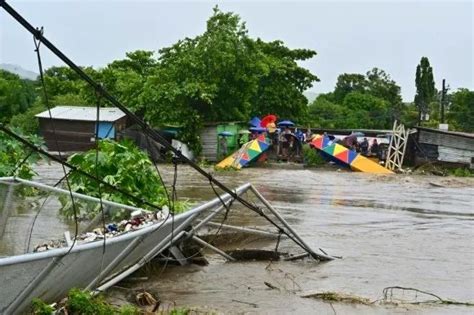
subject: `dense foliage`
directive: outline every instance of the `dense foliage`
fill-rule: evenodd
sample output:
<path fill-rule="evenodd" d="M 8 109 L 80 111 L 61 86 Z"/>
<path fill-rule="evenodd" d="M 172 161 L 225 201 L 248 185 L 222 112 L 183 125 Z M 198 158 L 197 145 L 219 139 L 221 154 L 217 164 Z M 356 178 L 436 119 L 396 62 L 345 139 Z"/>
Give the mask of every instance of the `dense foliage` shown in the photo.
<path fill-rule="evenodd" d="M 474 91 L 466 89 L 460 89 L 452 94 L 450 98 L 451 102 L 448 114 L 448 121 L 458 130 L 470 132 L 474 132 Z"/>
<path fill-rule="evenodd" d="M 33 81 L 27 80 L 23 80 L 17 75 L 0 69 L 0 123 L 6 123 L 15 115 L 26 111 L 33 103 L 36 97 L 35 85 Z"/>
<path fill-rule="evenodd" d="M 304 144 L 303 147 L 304 165 L 308 167 L 315 167 L 325 165 L 327 165 L 327 162 L 318 151 L 313 148 L 311 148 L 309 144 Z"/>
<path fill-rule="evenodd" d="M 319 95 L 316 99 L 309 107 L 309 114 L 310 120 L 315 126 L 329 128 L 362 128 L 383 129 L 390 128 L 394 119 L 400 120 L 405 109 L 400 94 L 400 88 L 382 69 L 374 68 L 366 73 L 366 75 L 356 74 L 343 74 L 339 76 L 333 92 Z"/>
<path fill-rule="evenodd" d="M 119 188 L 127 193 L 160 207 L 169 205 L 165 190 L 156 172 L 152 168 L 152 163 L 146 154 L 131 142 L 125 141 L 120 143 L 110 140 L 101 140 L 99 144 L 99 152 L 94 149 L 87 152 L 74 154 L 67 161 L 84 172 L 96 176 L 106 182 Z M 73 171 L 70 175 L 69 179 L 72 191 L 95 197 L 103 196 L 104 199 L 124 204 L 145 208 L 149 207 L 103 185 L 92 179 Z M 88 207 L 84 204 L 78 204 L 75 211 L 79 217 L 93 217 L 100 211 L 98 207 Z M 68 217 L 73 217 L 73 209 L 68 195 L 60 199 L 63 205 L 62 213 Z M 174 211 L 178 213 L 184 211 L 187 207 L 187 202 L 175 202 Z M 126 213 L 114 213 L 115 218 L 122 217 Z"/>
<path fill-rule="evenodd" d="M 26 148 L 19 142 L 13 139 L 9 136 L 0 131 L 0 177 L 9 176 L 17 176 L 24 179 L 31 179 L 35 174 L 32 168 L 32 164 L 36 162 L 40 157 L 40 156 Z M 42 146 L 42 140 L 36 136 L 32 135 L 30 136 L 24 136 L 37 145 Z M 14 132 L 20 133 L 19 129 Z"/>

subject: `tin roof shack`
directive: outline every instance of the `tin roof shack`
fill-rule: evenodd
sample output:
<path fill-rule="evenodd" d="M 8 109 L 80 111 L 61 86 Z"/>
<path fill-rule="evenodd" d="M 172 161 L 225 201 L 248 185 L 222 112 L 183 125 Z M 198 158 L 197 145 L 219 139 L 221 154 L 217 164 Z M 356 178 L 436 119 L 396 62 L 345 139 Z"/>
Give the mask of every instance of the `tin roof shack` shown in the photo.
<path fill-rule="evenodd" d="M 417 165 L 429 162 L 436 161 L 447 166 L 467 166 L 474 169 L 474 134 L 469 133 L 453 132 L 421 127 L 417 127 L 417 136 L 418 147 L 415 153 L 415 160 Z"/>
<path fill-rule="evenodd" d="M 57 106 L 51 110 L 51 118 L 48 110 L 36 115 L 39 119 L 40 133 L 44 138 L 49 151 L 59 151 L 64 152 L 85 151 L 94 147 L 96 128 L 101 139 L 106 138 L 116 139 L 118 133 L 124 129 L 127 121 L 126 116 L 122 111 L 116 108 L 100 108 L 99 115 L 99 121 L 96 127 L 97 113 L 97 107 L 66 106 Z"/>

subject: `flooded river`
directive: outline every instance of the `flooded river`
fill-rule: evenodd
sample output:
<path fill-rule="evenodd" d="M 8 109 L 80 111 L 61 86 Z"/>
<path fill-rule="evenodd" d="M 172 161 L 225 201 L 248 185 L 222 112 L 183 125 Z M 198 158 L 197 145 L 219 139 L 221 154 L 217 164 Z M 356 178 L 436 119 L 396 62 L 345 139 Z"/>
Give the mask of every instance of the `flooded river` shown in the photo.
<path fill-rule="evenodd" d="M 330 262 L 318 264 L 311 260 L 288 262 L 241 262 L 227 263 L 221 257 L 208 254 L 209 266 L 169 266 L 165 269 L 160 268 L 148 273 L 149 280 L 121 285 L 133 289 L 144 289 L 158 294 L 161 301 L 168 303 L 175 302 L 179 306 L 193 306 L 212 309 L 222 313 L 309 314 L 391 314 L 396 313 L 437 314 L 473 314 L 474 307 L 439 305 L 416 305 L 392 306 L 328 303 L 300 296 L 310 293 L 332 291 L 359 296 L 373 300 L 381 299 L 383 288 L 393 286 L 409 287 L 431 292 L 443 298 L 474 302 L 474 182 L 470 179 L 407 175 L 384 176 L 328 170 L 312 170 L 296 167 L 292 169 L 273 168 L 250 168 L 237 172 L 220 172 L 215 175 L 231 188 L 250 181 L 291 224 L 312 248 L 323 248 L 328 254 L 343 257 Z M 180 166 L 178 172 L 178 196 L 198 203 L 213 198 L 214 194 L 207 181 L 187 166 Z M 234 223 L 251 226 L 262 225 L 263 221 L 253 213 L 238 208 L 232 215 Z M 61 172 L 50 166 L 40 170 L 41 181 L 51 183 L 61 176 Z M 111 300 L 119 301 L 125 298 L 129 290 L 115 288 L 108 293 Z M 294 254 L 302 250 L 285 240 L 280 247 Z M 267 249 L 275 248 L 275 240 L 265 240 L 256 244 Z M 172 178 L 172 167 L 162 166 L 165 179 L 169 182 Z M 414 298 L 409 294 L 397 293 L 398 298 Z M 264 282 L 272 284 L 280 289 L 270 289 Z M 255 248 L 256 242 L 248 246 Z M 419 295 L 418 300 L 426 299 Z"/>
<path fill-rule="evenodd" d="M 207 266 L 170 267 L 151 275 L 150 280 L 132 287 L 157 291 L 162 301 L 175 301 L 178 305 L 199 306 L 205 305 L 223 312 L 242 313 L 271 313 L 324 314 L 343 313 L 405 313 L 407 307 L 356 306 L 339 303 L 331 305 L 299 296 L 312 292 L 333 291 L 357 295 L 374 300 L 381 298 L 383 288 L 391 286 L 404 286 L 432 292 L 442 297 L 463 301 L 474 301 L 474 181 L 462 179 L 403 175 L 383 176 L 328 170 L 265 168 L 249 168 L 238 172 L 221 172 L 215 175 L 232 188 L 246 182 L 252 182 L 313 248 L 322 248 L 330 254 L 344 257 L 327 263 L 317 264 L 311 261 L 283 262 L 248 262 L 226 263 L 218 257 L 211 256 L 211 263 Z M 180 196 L 203 201 L 214 197 L 209 184 L 187 167 L 180 167 L 178 181 Z M 418 313 L 473 313 L 473 307 L 409 306 L 408 311 Z M 240 211 L 241 221 L 253 226 L 261 223 L 252 212 Z M 296 246 L 286 243 L 288 249 L 294 252 L 302 252 Z M 264 282 L 280 287 L 280 291 L 269 289 Z M 275 248 L 275 241 L 268 241 L 266 249 Z M 111 293 L 119 296 L 124 293 L 119 289 Z M 165 176 L 171 178 L 171 170 L 167 169 Z"/>

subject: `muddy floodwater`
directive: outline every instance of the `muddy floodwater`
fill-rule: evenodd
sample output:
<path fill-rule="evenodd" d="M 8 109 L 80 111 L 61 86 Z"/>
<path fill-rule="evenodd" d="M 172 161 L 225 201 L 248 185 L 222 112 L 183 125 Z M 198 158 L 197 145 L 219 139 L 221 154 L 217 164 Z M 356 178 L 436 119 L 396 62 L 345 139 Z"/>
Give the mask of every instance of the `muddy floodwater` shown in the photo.
<path fill-rule="evenodd" d="M 210 252 L 206 256 L 211 264 L 204 266 L 190 265 L 149 268 L 147 281 L 127 282 L 109 291 L 108 298 L 114 301 L 124 300 L 131 290 L 144 289 L 159 295 L 161 301 L 178 305 L 212 309 L 222 313 L 307 314 L 400 314 L 404 313 L 425 314 L 473 314 L 474 307 L 442 305 L 364 305 L 322 301 L 301 296 L 310 293 L 332 291 L 364 297 L 373 301 L 382 298 L 382 289 L 392 286 L 409 287 L 431 292 L 443 298 L 466 302 L 474 302 L 474 180 L 449 177 L 403 175 L 381 176 L 368 174 L 315 169 L 291 168 L 250 168 L 239 171 L 218 172 L 214 174 L 231 188 L 247 182 L 253 183 L 266 199 L 280 212 L 312 248 L 321 248 L 329 254 L 343 258 L 319 264 L 310 259 L 290 262 L 247 261 L 230 263 Z M 178 166 L 178 197 L 200 202 L 213 198 L 214 194 L 207 181 L 187 166 Z M 255 214 L 237 207 L 232 215 L 232 224 L 265 227 L 264 221 Z M 255 241 L 240 241 L 239 247 L 274 249 L 276 241 L 271 239 Z M 40 170 L 40 180 L 51 183 L 62 175 L 59 169 L 49 166 Z M 283 240 L 279 249 L 297 254 L 303 251 L 287 240 Z M 172 181 L 172 166 L 161 166 L 166 182 Z M 415 295 L 398 293 L 397 297 L 414 301 Z M 270 289 L 264 282 L 272 284 L 279 289 Z M 427 300 L 424 296 L 418 295 L 417 300 Z"/>

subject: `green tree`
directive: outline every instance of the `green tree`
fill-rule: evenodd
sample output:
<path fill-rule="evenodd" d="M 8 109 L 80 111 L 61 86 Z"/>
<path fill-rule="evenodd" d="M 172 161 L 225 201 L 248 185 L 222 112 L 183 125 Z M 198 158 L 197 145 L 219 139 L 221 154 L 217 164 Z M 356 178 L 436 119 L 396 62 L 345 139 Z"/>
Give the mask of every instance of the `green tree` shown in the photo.
<path fill-rule="evenodd" d="M 297 61 L 308 59 L 315 55 L 315 51 L 300 49 L 289 49 L 279 41 L 267 43 L 261 40 L 255 40 L 249 37 L 247 29 L 237 14 L 221 12 L 216 6 L 213 14 L 207 22 L 207 29 L 203 34 L 193 38 L 187 38 L 159 51 L 158 66 L 147 79 L 140 97 L 139 108 L 150 122 L 158 126 L 167 123 L 176 123 L 182 127 L 180 139 L 191 144 L 194 151 L 199 152 L 198 130 L 203 122 L 216 121 L 247 121 L 252 113 L 262 115 L 272 113 L 288 118 L 300 118 L 307 113 L 307 101 L 302 92 L 318 79 L 308 71 L 298 66 Z"/>
<path fill-rule="evenodd" d="M 433 74 L 433 70 L 431 66 L 427 57 L 422 57 L 418 66 L 417 65 L 415 81 L 416 85 L 416 94 L 414 100 L 419 112 L 419 116 L 418 120 L 420 123 L 422 118 L 425 114 L 429 114 L 428 112 L 429 104 L 433 101 L 436 94 L 434 79 Z"/>
<path fill-rule="evenodd" d="M 137 51 L 126 53 L 126 58 L 121 60 L 114 61 L 101 70 L 99 75 L 102 82 L 109 92 L 110 92 L 122 102 L 128 106 L 130 110 L 138 111 L 142 106 L 140 97 L 143 91 L 146 81 L 151 75 L 156 73 L 158 68 L 158 63 L 152 51 L 137 50 Z"/>
<path fill-rule="evenodd" d="M 451 104 L 449 108 L 448 116 L 448 120 L 451 125 L 456 129 L 461 131 L 470 132 L 474 132 L 474 91 L 466 89 L 459 89 L 459 90 L 451 94 Z"/>
<path fill-rule="evenodd" d="M 334 92 L 321 95 L 309 106 L 309 117 L 312 123 L 322 127 L 335 128 L 376 128 L 385 129 L 390 128 L 393 120 L 402 120 L 406 117 L 405 112 L 409 109 L 402 103 L 401 93 L 401 89 L 391 77 L 383 69 L 373 68 L 364 75 L 360 74 L 342 74 L 338 77 Z"/>
<path fill-rule="evenodd" d="M 401 94 L 401 89 L 391 77 L 383 69 L 374 68 L 366 73 L 368 93 L 374 96 L 384 100 L 388 102 L 391 121 L 398 120 L 400 121 L 404 110 Z"/>
<path fill-rule="evenodd" d="M 368 83 L 364 75 L 360 74 L 349 74 L 345 73 L 338 76 L 337 82 L 335 87 L 334 94 L 335 101 L 339 104 L 343 102 L 346 95 L 352 92 L 357 92 L 362 93 L 366 92 Z"/>
<path fill-rule="evenodd" d="M 17 75 L 0 69 L 0 123 L 5 123 L 9 121 L 12 116 L 25 111 L 32 105 L 36 97 L 35 86 L 35 82 L 28 80 L 23 80 Z"/>
<path fill-rule="evenodd" d="M 82 106 L 87 105 L 92 105 L 96 104 L 96 97 L 95 93 L 88 83 L 81 79 L 75 71 L 66 66 L 58 67 L 54 66 L 44 71 L 44 75 L 46 91 L 51 106 L 62 105 L 78 105 Z M 91 77 L 100 81 L 99 73 L 91 67 L 82 67 L 82 70 Z M 44 91 L 42 90 L 40 94 L 44 105 Z M 71 104 L 64 103 L 71 100 Z"/>
<path fill-rule="evenodd" d="M 343 104 L 348 111 L 347 113 L 346 128 L 357 128 L 380 129 L 388 128 L 390 124 L 390 120 L 389 103 L 382 99 L 366 93 L 352 92 L 347 94 L 344 100 Z"/>
<path fill-rule="evenodd" d="M 316 55 L 316 51 L 305 49 L 292 49 L 285 47 L 283 42 L 279 41 L 275 41 L 267 43 L 259 39 L 255 43 L 259 52 L 259 61 L 260 69 L 258 89 L 252 109 L 251 115 L 263 116 L 270 113 L 274 113 L 281 117 L 289 119 L 300 120 L 307 116 L 308 101 L 303 92 L 312 86 L 313 82 L 319 81 L 318 77 L 314 75 L 308 70 L 299 66 L 298 61 L 308 60 Z"/>
<path fill-rule="evenodd" d="M 338 104 L 334 102 L 334 98 L 332 93 L 319 95 L 315 100 L 309 107 L 308 112 L 310 119 L 311 123 L 314 127 L 333 128 L 346 128 L 346 120 L 348 116 L 348 110 L 342 105 Z"/>

